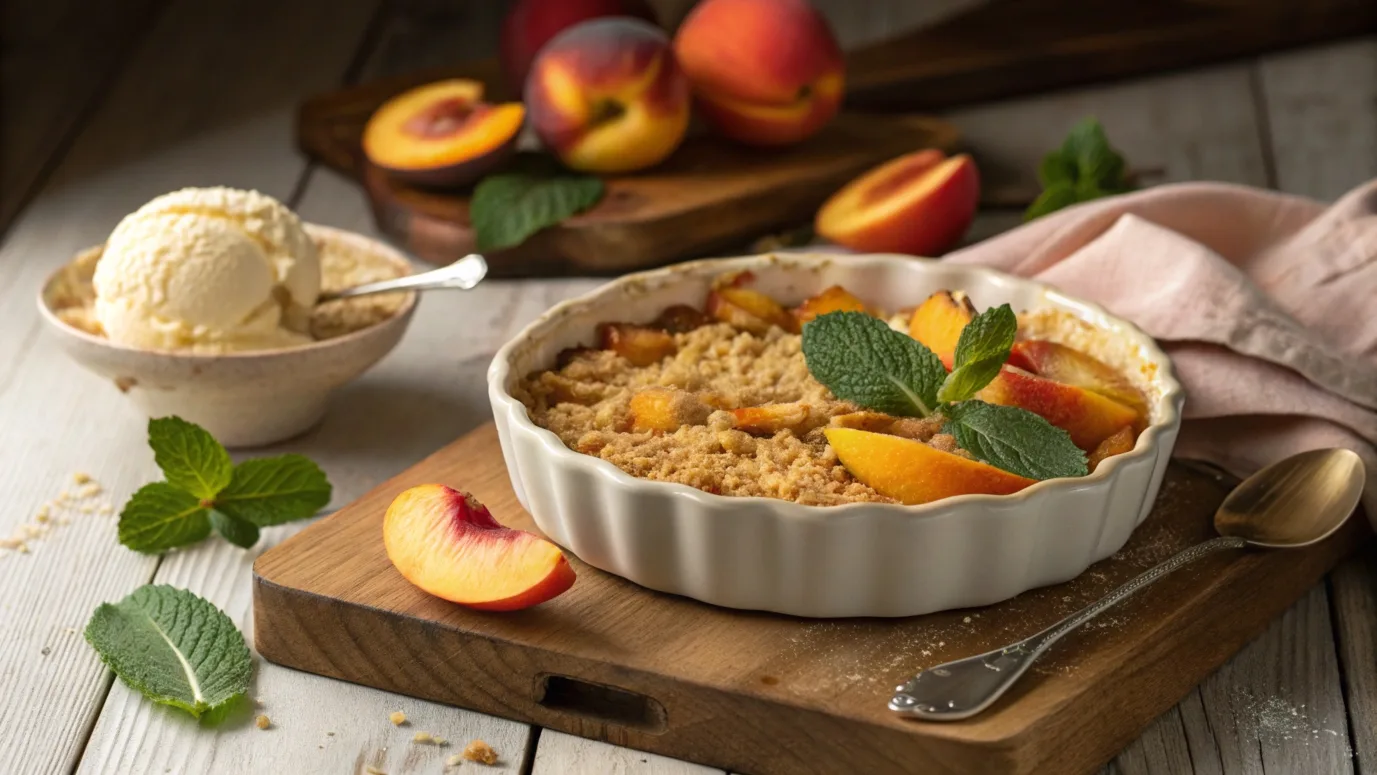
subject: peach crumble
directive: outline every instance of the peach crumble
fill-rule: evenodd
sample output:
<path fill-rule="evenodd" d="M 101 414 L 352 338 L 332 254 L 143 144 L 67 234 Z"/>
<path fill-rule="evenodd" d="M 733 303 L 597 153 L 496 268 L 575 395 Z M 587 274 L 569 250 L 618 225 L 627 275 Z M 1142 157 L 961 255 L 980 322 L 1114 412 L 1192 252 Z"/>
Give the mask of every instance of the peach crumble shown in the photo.
<path fill-rule="evenodd" d="M 553 432 L 570 449 L 606 460 L 634 477 L 687 485 L 717 495 L 770 497 L 812 506 L 862 502 L 917 504 L 966 493 L 1010 494 L 1045 478 L 1082 475 L 1107 457 L 1131 450 L 1148 417 L 1142 391 L 1114 368 L 1072 347 L 1026 336 L 1007 304 L 980 314 L 961 293 L 941 292 L 892 319 L 840 287 L 829 288 L 792 309 L 747 286 L 753 278 L 744 272 L 715 281 L 702 312 L 687 306 L 672 306 L 648 324 L 609 322 L 597 327 L 598 346 L 561 351 L 554 368 L 528 375 L 514 390 L 534 423 Z M 1010 456 L 1002 443 L 985 444 L 1004 427 L 1014 428 L 1013 439 L 1034 439 L 1030 454 Z"/>

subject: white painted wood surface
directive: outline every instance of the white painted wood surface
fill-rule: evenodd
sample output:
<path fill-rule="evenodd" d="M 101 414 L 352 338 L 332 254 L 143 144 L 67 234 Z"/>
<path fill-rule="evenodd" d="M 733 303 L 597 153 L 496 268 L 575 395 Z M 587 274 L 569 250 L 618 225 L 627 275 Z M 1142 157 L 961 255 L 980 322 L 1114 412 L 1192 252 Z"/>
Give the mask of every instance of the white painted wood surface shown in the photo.
<path fill-rule="evenodd" d="M 454 15 L 384 27 L 371 52 L 358 59 L 372 9 L 324 2 L 229 4 L 183 0 L 159 15 L 41 193 L 11 226 L 0 248 L 0 537 L 27 521 L 81 469 L 104 483 L 115 506 L 156 473 L 143 439 L 143 420 L 119 393 L 63 358 L 43 341 L 31 300 L 43 276 L 77 248 L 99 241 L 120 216 L 155 194 L 183 185 L 216 183 L 252 187 L 289 199 L 307 220 L 374 232 L 358 188 L 327 171 L 309 171 L 292 149 L 290 117 L 297 96 L 337 84 L 355 60 L 370 74 L 443 61 L 449 56 L 426 27 L 453 28 Z M 640 772 L 706 775 L 717 770 L 543 730 L 531 761 L 523 761 L 531 731 L 528 726 L 258 663 L 254 691 L 275 726 L 260 732 L 243 716 L 211 730 L 147 702 L 110 678 L 78 633 L 94 607 L 152 580 L 190 588 L 222 606 L 251 635 L 249 572 L 253 556 L 300 527 L 276 528 L 250 553 L 214 541 L 155 560 L 125 550 L 115 542 L 113 517 L 77 513 L 25 555 L 0 555 L 0 760 L 15 772 L 362 772 L 368 765 L 389 773 L 439 772 L 442 760 L 475 736 L 485 739 L 503 755 L 503 771 L 582 775 Z M 962 110 L 952 116 L 966 130 L 992 184 L 1028 187 L 1038 158 L 1084 113 L 1097 113 L 1136 168 L 1161 168 L 1163 179 L 1211 178 L 1266 185 L 1270 160 L 1280 188 L 1328 197 L 1377 172 L 1376 41 L 1366 40 L 1245 63 Z M 1125 773 L 1353 772 L 1377 773 L 1376 558 L 1370 553 L 1334 574 L 1332 604 L 1319 586 L 1243 652 L 1146 730 L 1106 770 Z M 378 368 L 339 393 L 323 426 L 282 447 L 320 460 L 336 486 L 335 505 L 343 503 L 489 417 L 482 374 L 494 348 L 555 301 L 591 288 L 596 280 L 492 282 L 467 295 L 433 295 L 423 301 L 406 339 Z M 982 236 L 1017 223 L 1015 212 L 982 215 Z M 409 737 L 422 730 L 454 741 L 443 749 L 414 745 Z M 385 717 L 396 708 L 407 712 L 412 725 L 393 729 Z M 237 73 L 229 63 L 246 61 L 257 65 Z"/>

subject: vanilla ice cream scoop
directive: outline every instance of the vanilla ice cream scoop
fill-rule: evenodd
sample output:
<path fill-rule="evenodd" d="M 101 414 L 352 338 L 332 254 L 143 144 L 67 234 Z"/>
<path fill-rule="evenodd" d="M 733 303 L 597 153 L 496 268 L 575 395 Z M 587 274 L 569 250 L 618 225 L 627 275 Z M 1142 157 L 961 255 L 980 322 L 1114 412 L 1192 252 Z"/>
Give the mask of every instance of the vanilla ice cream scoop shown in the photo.
<path fill-rule="evenodd" d="M 321 288 L 321 268 L 316 249 L 297 216 L 277 200 L 257 192 L 223 188 L 189 188 L 157 197 L 123 219 L 111 234 L 94 271 L 95 316 L 106 336 L 114 342 L 142 349 L 216 353 L 284 347 L 310 342 L 308 319 Z"/>

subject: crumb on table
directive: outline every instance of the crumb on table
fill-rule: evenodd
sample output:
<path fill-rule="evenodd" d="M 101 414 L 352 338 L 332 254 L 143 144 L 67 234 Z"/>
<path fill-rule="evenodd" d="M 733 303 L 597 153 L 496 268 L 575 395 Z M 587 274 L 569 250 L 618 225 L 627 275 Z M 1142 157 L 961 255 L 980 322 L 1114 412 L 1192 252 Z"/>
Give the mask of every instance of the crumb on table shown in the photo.
<path fill-rule="evenodd" d="M 484 741 L 480 740 L 474 740 L 467 745 L 461 755 L 464 759 L 488 765 L 493 765 L 497 763 L 498 759 L 498 755 L 496 751 Z"/>

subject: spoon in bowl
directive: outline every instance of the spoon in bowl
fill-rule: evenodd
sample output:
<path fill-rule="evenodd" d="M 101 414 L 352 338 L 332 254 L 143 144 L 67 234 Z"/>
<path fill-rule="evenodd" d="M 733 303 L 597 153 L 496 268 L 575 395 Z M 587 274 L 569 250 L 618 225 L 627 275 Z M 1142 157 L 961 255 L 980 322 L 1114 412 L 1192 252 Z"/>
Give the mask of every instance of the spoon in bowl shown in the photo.
<path fill-rule="evenodd" d="M 411 290 L 427 290 L 443 288 L 469 290 L 476 286 L 487 274 L 488 268 L 485 258 L 478 254 L 470 254 L 447 266 L 426 272 L 397 278 L 364 284 L 332 292 L 323 292 L 319 296 L 316 303 L 387 292 Z"/>
<path fill-rule="evenodd" d="M 1238 485 L 1225 499 L 1215 514 L 1214 524 L 1219 536 L 1188 548 L 1115 589 L 1095 603 L 1028 638 L 1000 649 L 928 668 L 897 688 L 888 707 L 898 714 L 934 721 L 954 721 L 968 718 L 990 707 L 1054 642 L 1141 589 L 1194 560 L 1223 550 L 1248 548 L 1298 548 L 1318 543 L 1339 529 L 1358 505 L 1365 478 L 1364 464 L 1358 454 L 1346 449 L 1321 449 L 1297 454 L 1262 469 Z"/>

